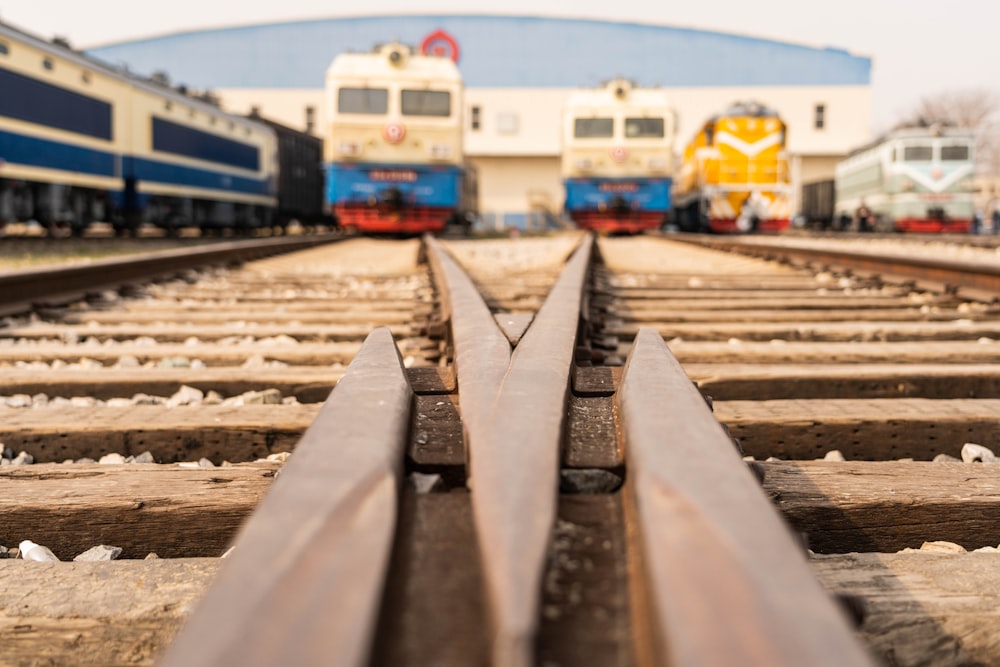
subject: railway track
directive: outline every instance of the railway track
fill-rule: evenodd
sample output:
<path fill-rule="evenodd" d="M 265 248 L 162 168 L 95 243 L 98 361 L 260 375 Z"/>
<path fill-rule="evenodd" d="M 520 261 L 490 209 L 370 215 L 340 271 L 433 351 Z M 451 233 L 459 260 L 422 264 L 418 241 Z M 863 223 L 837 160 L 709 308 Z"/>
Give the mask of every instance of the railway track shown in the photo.
<path fill-rule="evenodd" d="M 513 665 L 754 664 L 762 665 L 987 664 L 996 657 L 993 553 L 964 551 L 1000 545 L 990 465 L 929 460 L 943 453 L 957 458 L 968 441 L 994 448 L 1000 325 L 988 303 L 859 276 L 809 271 L 654 238 L 604 239 L 565 235 L 541 240 L 377 243 L 361 240 L 136 289 L 129 296 L 42 310 L 1 330 L 0 394 L 21 397 L 0 410 L 0 440 L 37 463 L 0 468 L 4 523 L 0 544 L 31 538 L 65 560 L 95 544 L 121 546 L 125 560 L 97 563 L 40 563 L 0 558 L 0 660 L 20 664 L 354 664 Z M 151 456 L 157 464 L 59 464 L 111 453 Z"/>

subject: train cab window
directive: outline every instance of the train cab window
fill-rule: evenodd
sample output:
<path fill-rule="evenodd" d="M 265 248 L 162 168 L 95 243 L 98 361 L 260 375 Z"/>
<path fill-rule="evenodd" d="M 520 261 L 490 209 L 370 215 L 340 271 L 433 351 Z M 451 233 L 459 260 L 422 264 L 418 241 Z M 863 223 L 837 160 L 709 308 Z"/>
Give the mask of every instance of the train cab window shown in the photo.
<path fill-rule="evenodd" d="M 814 128 L 818 130 L 825 128 L 826 122 L 825 118 L 826 112 L 826 104 L 816 104 L 814 110 Z"/>
<path fill-rule="evenodd" d="M 931 145 L 909 145 L 904 147 L 903 154 L 904 161 L 931 161 L 933 156 L 933 149 Z"/>
<path fill-rule="evenodd" d="M 574 120 L 574 138 L 609 138 L 613 136 L 613 118 L 601 118 L 578 118 Z"/>
<path fill-rule="evenodd" d="M 343 113 L 366 114 L 386 114 L 388 110 L 388 90 L 384 88 L 339 88 L 338 93 L 338 112 Z"/>
<path fill-rule="evenodd" d="M 305 108 L 305 132 L 311 134 L 314 132 L 316 121 L 316 111 L 315 107 L 311 105 L 307 105 Z"/>
<path fill-rule="evenodd" d="M 7 44 L 3 42 L 0 42 L 0 55 L 5 55 L 9 54 L 9 48 Z"/>
<path fill-rule="evenodd" d="M 969 160 L 969 147 L 966 145 L 941 145 L 941 161 L 965 161 Z"/>
<path fill-rule="evenodd" d="M 451 114 L 451 93 L 447 91 L 417 90 L 402 89 L 401 94 L 401 111 L 403 115 L 418 116 L 429 116 L 446 117 Z"/>
<path fill-rule="evenodd" d="M 476 131 L 481 130 L 481 107 L 477 105 L 471 107 L 470 112 L 470 126 L 471 130 Z"/>
<path fill-rule="evenodd" d="M 625 119 L 625 138 L 661 138 L 665 136 L 664 128 L 665 124 L 663 118 L 652 118 L 633 117 Z"/>

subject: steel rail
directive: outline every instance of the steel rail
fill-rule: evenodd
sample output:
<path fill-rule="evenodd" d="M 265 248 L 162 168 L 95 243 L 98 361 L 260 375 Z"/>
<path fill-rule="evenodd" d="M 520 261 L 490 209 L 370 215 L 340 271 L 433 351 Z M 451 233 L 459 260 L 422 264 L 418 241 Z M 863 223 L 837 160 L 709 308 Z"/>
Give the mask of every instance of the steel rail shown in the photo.
<path fill-rule="evenodd" d="M 495 667 L 520 667 L 534 664 L 534 642 L 539 622 L 541 584 L 551 532 L 555 523 L 562 431 L 586 276 L 593 242 L 588 234 L 574 251 L 542 306 L 510 355 L 510 345 L 472 282 L 435 241 L 429 245 L 446 278 L 450 299 L 460 402 L 466 438 L 466 452 L 474 516 L 486 584 L 491 628 L 491 664 Z"/>
<path fill-rule="evenodd" d="M 127 283 L 171 274 L 205 265 L 248 261 L 340 240 L 340 236 L 312 236 L 308 237 L 258 239 L 214 244 L 139 254 L 125 258 L 101 260 L 85 264 L 36 268 L 0 273 L 0 316 L 29 311 L 36 302 L 54 303 L 65 302 L 84 297 L 89 292 L 117 288 Z"/>
<path fill-rule="evenodd" d="M 398 350 L 387 328 L 373 331 L 293 452 L 281 474 L 236 539 L 233 553 L 225 562 L 214 583 L 159 664 L 163 667 L 310 665 L 360 666 L 368 662 L 395 532 L 404 447 L 409 428 L 413 396 Z"/>
<path fill-rule="evenodd" d="M 454 361 L 459 389 L 459 398 L 468 459 L 470 434 L 484 432 L 488 427 L 489 416 L 504 376 L 510 364 L 512 347 L 473 282 L 446 250 L 441 243 L 432 237 L 426 236 L 425 242 L 430 251 L 428 258 L 437 284 L 441 286 L 442 316 L 451 322 L 451 333 L 454 350 Z"/>
<path fill-rule="evenodd" d="M 979 296 L 983 295 L 994 299 L 1000 297 L 1000 264 L 966 263 L 958 261 L 923 257 L 855 252 L 831 249 L 797 247 L 763 243 L 744 243 L 734 239 L 676 239 L 706 247 L 761 257 L 796 259 L 861 271 L 889 278 L 906 279 L 932 283 L 946 289 L 952 288 L 963 289 Z"/>
<path fill-rule="evenodd" d="M 803 553 L 706 404 L 654 328 L 642 328 L 636 338 L 616 397 L 628 471 L 626 511 L 629 523 L 637 527 L 633 552 L 645 586 L 636 586 L 645 614 L 637 614 L 647 624 L 641 628 L 643 664 L 718 666 L 746 665 L 765 667 L 839 667 L 875 664 L 853 635 L 845 619 L 813 575 Z"/>
<path fill-rule="evenodd" d="M 538 626 L 541 587 L 549 540 L 556 519 L 562 434 L 585 283 L 592 245 L 592 236 L 586 236 L 572 256 L 516 347 L 493 410 L 488 429 L 473 441 L 471 457 L 472 499 L 476 528 L 484 558 L 484 568 L 494 628 L 491 651 L 493 667 L 526 667 L 534 664 L 534 641 Z"/>

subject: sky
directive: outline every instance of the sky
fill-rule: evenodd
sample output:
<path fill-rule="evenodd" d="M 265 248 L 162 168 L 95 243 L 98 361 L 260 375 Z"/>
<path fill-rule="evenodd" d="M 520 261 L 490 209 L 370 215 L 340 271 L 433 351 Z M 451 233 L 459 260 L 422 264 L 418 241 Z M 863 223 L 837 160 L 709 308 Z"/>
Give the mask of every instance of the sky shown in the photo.
<path fill-rule="evenodd" d="M 455 0 L 366 0 L 358 3 L 287 0 L 280 2 L 217 0 L 174 0 L 148 3 L 131 0 L 0 0 L 0 20 L 42 37 L 64 36 L 79 50 L 121 41 L 195 30 L 297 20 L 380 14 L 500 14 L 584 18 L 648 23 L 732 33 L 820 47 L 831 46 L 872 58 L 873 118 L 876 132 L 885 129 L 913 108 L 922 97 L 969 91 L 986 91 L 1000 98 L 1000 3 L 996 0 L 839 0 L 816 3 L 809 0 L 684 0 L 575 0 L 571 2 L 548 0 L 482 0 L 478 2 Z"/>

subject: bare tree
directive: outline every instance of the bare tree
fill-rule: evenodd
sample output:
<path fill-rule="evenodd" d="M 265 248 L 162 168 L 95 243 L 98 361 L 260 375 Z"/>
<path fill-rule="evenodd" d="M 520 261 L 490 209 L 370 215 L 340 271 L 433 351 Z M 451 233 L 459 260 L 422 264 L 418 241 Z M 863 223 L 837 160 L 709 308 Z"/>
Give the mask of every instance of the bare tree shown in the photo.
<path fill-rule="evenodd" d="M 911 111 L 903 116 L 898 126 L 926 125 L 936 122 L 943 122 L 974 130 L 976 135 L 976 171 L 981 174 L 1000 174 L 1000 120 L 998 116 L 1000 105 L 996 94 L 985 90 L 973 89 L 958 91 L 949 91 L 923 97 Z"/>

